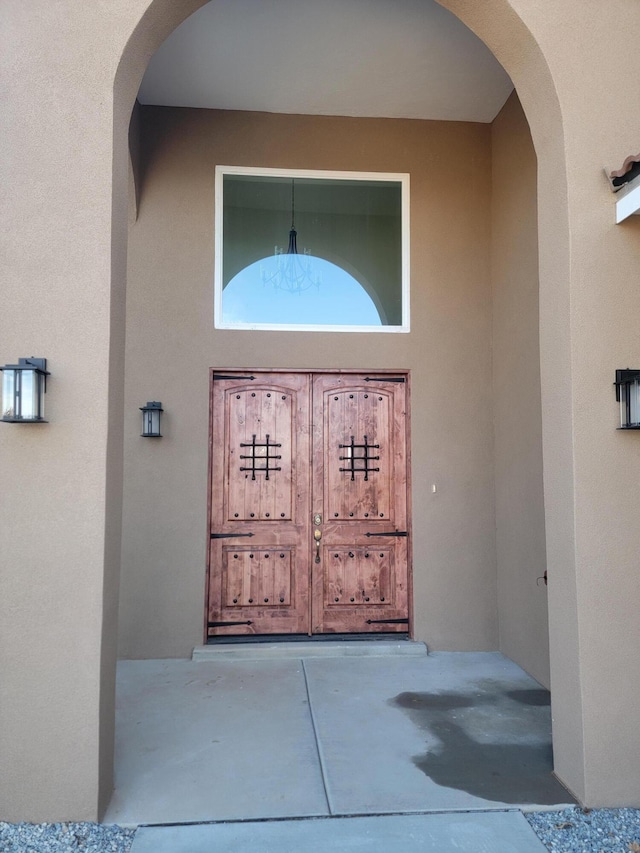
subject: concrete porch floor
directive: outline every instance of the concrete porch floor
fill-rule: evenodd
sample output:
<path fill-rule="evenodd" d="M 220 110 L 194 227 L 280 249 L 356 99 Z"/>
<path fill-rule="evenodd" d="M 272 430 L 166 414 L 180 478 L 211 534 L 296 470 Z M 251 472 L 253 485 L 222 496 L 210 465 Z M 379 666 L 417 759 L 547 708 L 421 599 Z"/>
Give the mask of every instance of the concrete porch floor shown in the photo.
<path fill-rule="evenodd" d="M 552 775 L 550 696 L 519 667 L 498 653 L 433 653 L 428 655 L 317 657 L 252 659 L 123 661 L 118 666 L 115 791 L 104 822 L 128 825 L 374 815 L 396 815 L 450 811 L 483 811 L 558 806 L 574 802 Z"/>

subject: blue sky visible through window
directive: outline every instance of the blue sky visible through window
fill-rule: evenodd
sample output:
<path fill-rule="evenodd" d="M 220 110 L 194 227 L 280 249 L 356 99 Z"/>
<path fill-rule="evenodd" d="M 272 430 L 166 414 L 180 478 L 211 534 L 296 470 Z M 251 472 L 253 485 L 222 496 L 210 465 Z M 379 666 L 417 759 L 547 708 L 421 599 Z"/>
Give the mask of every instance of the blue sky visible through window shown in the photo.
<path fill-rule="evenodd" d="M 306 255 L 289 256 L 285 255 L 271 256 L 251 264 L 239 272 L 222 291 L 222 322 L 234 324 L 381 326 L 381 318 L 371 297 L 356 279 L 338 266 L 322 258 Z M 282 267 L 292 258 L 303 265 L 308 274 L 303 286 L 307 289 L 291 291 L 287 289 L 288 276 L 282 276 Z"/>

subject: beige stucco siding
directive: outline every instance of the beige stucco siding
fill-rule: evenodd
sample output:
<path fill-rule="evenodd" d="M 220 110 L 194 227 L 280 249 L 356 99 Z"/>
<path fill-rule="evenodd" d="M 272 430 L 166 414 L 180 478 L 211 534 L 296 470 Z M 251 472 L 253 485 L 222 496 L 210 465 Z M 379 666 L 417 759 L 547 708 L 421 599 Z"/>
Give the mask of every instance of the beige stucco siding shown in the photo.
<path fill-rule="evenodd" d="M 127 312 L 124 528 L 119 650 L 124 657 L 185 656 L 202 640 L 207 535 L 208 373 L 209 367 L 350 368 L 409 368 L 412 374 L 415 636 L 440 649 L 496 649 L 497 635 L 492 439 L 490 239 L 490 126 L 475 124 L 295 116 L 162 108 L 142 108 L 144 173 L 138 219 L 130 231 Z M 214 170 L 217 164 L 291 168 L 407 172 L 411 181 L 411 333 L 375 334 L 217 331 L 213 328 Z M 163 440 L 152 442 L 139 438 L 138 407 L 151 398 L 161 400 L 166 411 Z"/>
<path fill-rule="evenodd" d="M 232 117 L 227 127 L 203 113 L 173 115 L 173 132 L 157 133 L 130 253 L 127 403 L 122 417 L 128 121 L 146 64 L 163 39 L 205 0 L 114 0 L 107 4 L 8 0 L 0 5 L 4 45 L 0 54 L 3 134 L 1 363 L 31 354 L 49 358 L 48 426 L 0 426 L 2 485 L 0 509 L 0 664 L 2 675 L 0 758 L 8 783 L 0 787 L 1 817 L 18 820 L 96 818 L 111 793 L 123 433 L 127 436 L 122 647 L 126 654 L 183 654 L 200 633 L 206 527 L 206 368 L 210 363 L 343 364 L 414 368 L 414 453 L 417 632 L 436 646 L 493 646 L 497 641 L 493 497 L 489 291 L 489 129 L 457 125 L 455 130 L 405 121 L 403 133 L 387 131 L 394 123 L 323 119 Z M 638 4 L 587 0 L 552 4 L 531 0 L 439 0 L 482 38 L 510 74 L 524 107 L 537 155 L 541 396 L 555 773 L 588 805 L 639 805 L 640 749 L 635 711 L 640 701 L 637 491 L 640 474 L 639 434 L 619 431 L 612 385 L 615 369 L 640 362 L 637 322 L 640 218 L 615 226 L 615 202 L 603 172 L 639 149 L 640 117 L 629 96 L 640 69 Z M 294 334 L 284 343 L 265 335 L 214 334 L 211 327 L 212 167 L 216 159 L 280 165 L 407 170 L 413 175 L 414 332 L 402 339 L 362 340 L 352 352 L 345 337 L 320 335 L 310 348 Z M 155 396 L 165 401 L 167 437 L 154 445 L 138 438 L 138 405 Z"/>
<path fill-rule="evenodd" d="M 500 649 L 545 685 L 549 685 L 549 657 L 547 587 L 542 580 L 546 567 L 546 547 L 544 514 L 539 340 L 536 158 L 527 121 L 514 92 L 494 121 L 492 127 L 492 214 L 491 269 L 493 317 L 493 362 L 497 581 Z"/>

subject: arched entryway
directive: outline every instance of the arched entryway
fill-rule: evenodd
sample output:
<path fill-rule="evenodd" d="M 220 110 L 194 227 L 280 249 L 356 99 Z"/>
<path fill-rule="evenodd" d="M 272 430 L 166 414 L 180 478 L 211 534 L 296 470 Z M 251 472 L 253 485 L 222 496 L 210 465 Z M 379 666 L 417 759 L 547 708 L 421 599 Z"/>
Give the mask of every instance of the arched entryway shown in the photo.
<path fill-rule="evenodd" d="M 444 647 L 451 648 L 492 648 L 497 646 L 498 642 L 497 633 L 493 634 L 491 633 L 497 629 L 490 627 L 490 620 L 485 615 L 478 617 L 484 607 L 486 612 L 491 606 L 489 600 L 492 594 L 486 585 L 481 593 L 482 583 L 481 581 L 478 590 L 480 597 L 486 597 L 487 601 L 485 605 L 469 609 L 470 617 L 464 621 L 467 632 L 461 631 L 455 640 L 444 632 L 438 633 L 438 629 L 434 630 L 429 618 L 429 607 L 416 614 L 417 636 L 422 639 L 432 639 L 429 635 L 430 629 L 436 645 L 440 642 Z M 211 126 L 211 133 L 213 130 L 213 119 L 210 119 L 203 115 L 190 117 L 185 114 L 183 115 L 178 113 L 174 116 L 168 117 L 168 124 L 163 124 L 166 118 L 159 114 L 151 120 L 154 122 L 153 137 L 151 144 L 155 149 L 155 155 L 163 160 L 165 153 L 165 144 L 162 140 L 175 139 L 177 144 L 181 145 L 184 143 L 178 141 L 179 139 L 185 141 L 196 136 L 200 133 L 207 134 L 207 130 L 204 126 L 209 122 Z M 294 119 L 288 129 L 270 127 L 269 123 L 276 124 L 279 120 L 275 117 L 272 119 L 265 119 L 257 116 L 253 117 L 249 116 L 246 120 L 250 124 L 253 120 L 255 127 L 250 129 L 247 123 L 241 130 L 253 137 L 262 137 L 278 139 L 282 147 L 282 140 L 285 139 L 285 148 L 287 144 L 286 139 L 295 139 L 298 151 L 305 151 L 304 124 L 298 123 Z M 141 647 L 132 637 L 131 632 L 125 637 L 122 649 L 125 655 L 139 656 L 141 654 L 147 655 L 153 654 L 152 648 L 165 648 L 165 654 L 172 653 L 170 648 L 163 646 L 164 639 L 161 635 L 161 627 L 158 631 L 154 625 L 149 624 L 149 637 L 146 650 L 140 651 Z M 225 364 L 229 365 L 248 364 L 256 365 L 255 359 L 250 362 L 245 358 L 243 362 L 241 353 L 245 346 L 250 353 L 253 346 L 257 346 L 266 353 L 269 353 L 269 347 L 266 342 L 266 339 L 258 342 L 258 338 L 254 338 L 253 343 L 247 338 L 242 342 L 238 342 L 237 348 L 230 344 L 230 337 L 226 342 L 225 346 L 227 353 L 235 353 L 231 361 L 226 360 Z M 215 119 L 217 139 L 223 139 L 226 131 L 229 135 L 229 138 L 234 140 L 236 156 L 238 151 L 242 151 L 239 134 L 239 127 L 234 129 L 233 124 L 234 119 L 231 114 L 227 115 L 222 114 Z M 125 580 L 124 601 L 123 606 L 125 611 L 129 613 L 127 620 L 131 625 L 131 614 L 135 611 L 139 612 L 141 599 L 140 596 L 141 589 L 138 587 L 138 594 L 136 597 L 135 584 L 133 588 L 127 578 Z M 128 518 L 128 508 L 138 505 L 140 497 L 135 490 L 129 492 L 129 498 L 125 497 L 125 540 L 131 542 L 130 536 L 127 540 L 127 525 L 134 525 L 139 527 L 140 518 L 136 517 Z M 376 366 L 376 356 L 372 352 L 367 354 L 367 347 L 360 347 L 361 352 L 356 363 L 349 363 L 348 366 L 352 368 L 359 365 L 371 363 Z M 394 349 L 388 346 L 387 350 L 382 351 L 378 354 L 379 362 L 379 367 L 383 364 L 393 364 L 395 359 L 399 358 L 399 356 L 394 356 Z M 192 220 L 188 228 L 193 230 L 196 226 L 197 218 L 201 217 L 207 206 L 204 198 L 194 205 L 194 212 Z M 144 258 L 144 253 L 136 255 L 137 260 L 134 260 L 134 275 L 144 277 L 148 274 L 142 269 L 149 266 Z M 301 341 L 291 343 L 287 349 L 295 351 L 296 347 L 302 345 L 306 353 L 308 359 L 314 359 L 313 352 L 315 343 L 312 339 L 311 346 L 305 346 Z M 531 36 L 522 23 L 517 23 L 518 19 L 514 18 L 511 23 L 515 26 L 518 33 L 518 37 L 526 42 L 527 39 L 531 40 Z M 281 350 L 271 348 L 272 350 L 271 354 L 265 356 L 270 364 L 276 363 L 283 367 Z M 214 158 L 210 159 L 209 167 L 213 167 L 218 162 L 223 162 L 228 161 L 228 158 L 234 155 L 230 152 L 224 152 L 224 145 L 223 150 L 216 153 L 217 160 Z M 425 539 L 421 542 L 418 534 L 417 546 L 421 552 L 428 551 L 430 543 L 429 536 L 425 533 L 426 527 L 421 531 Z M 329 165 L 335 167 L 336 163 L 336 153 L 331 150 L 323 164 L 326 168 Z M 353 169 L 357 164 L 349 160 L 349 155 L 343 153 L 342 162 L 342 168 L 349 168 Z M 135 545 L 130 552 L 125 551 L 126 559 L 139 564 L 139 556 L 136 556 Z M 217 364 L 221 365 L 220 356 L 216 355 L 214 346 L 210 351 L 209 358 L 212 364 Z M 320 118 L 312 129 L 312 133 L 316 135 L 316 146 L 318 135 L 321 131 L 323 120 Z M 418 455 L 422 450 L 423 441 L 425 443 L 425 437 L 421 434 L 416 441 L 414 434 L 414 442 L 418 447 Z M 423 517 L 426 505 L 422 496 L 418 495 L 418 501 L 421 517 Z M 137 483 L 142 483 L 146 481 L 146 476 L 144 472 L 138 471 L 134 478 Z M 548 674 L 544 665 L 541 670 L 535 673 L 538 677 L 547 682 Z M 338 351 L 332 350 L 330 358 L 339 360 L 343 358 L 340 354 L 340 343 L 338 342 Z M 414 327 L 418 329 L 422 328 L 426 331 L 429 327 L 428 320 L 423 327 L 421 322 L 418 318 Z M 460 245 L 465 243 L 465 239 L 462 235 L 464 231 L 464 226 L 461 226 L 460 236 L 455 241 Z M 193 409 L 195 407 L 185 399 L 181 404 L 181 408 Z M 279 155 L 280 159 L 276 164 L 286 164 L 286 156 L 281 150 Z M 471 504 L 467 510 L 462 510 L 463 514 L 474 516 L 475 512 Z M 202 272 L 194 267 L 191 274 L 203 279 Z M 254 153 L 241 154 L 239 158 L 260 156 L 254 149 Z M 469 354 L 469 361 L 477 363 L 477 358 L 472 349 Z M 556 182 L 553 187 L 554 199 L 555 205 L 557 193 L 560 185 Z M 424 222 L 424 234 L 428 233 L 432 223 Z M 192 156 L 184 147 L 181 155 L 187 159 Z M 425 459 L 429 459 L 429 453 L 426 451 L 426 456 L 420 459 L 418 464 L 422 467 Z M 435 494 L 440 483 L 434 482 L 433 484 L 429 484 L 429 488 L 433 488 Z M 481 446 L 476 443 L 475 449 L 472 453 L 476 458 Z M 543 625 L 543 634 L 541 643 L 543 647 L 546 640 L 546 631 Z M 540 645 L 537 639 L 533 639 L 529 641 L 529 646 Z M 404 138 L 409 138 L 411 134 L 410 128 L 407 126 L 404 130 L 406 137 Z M 447 587 L 445 583 L 441 590 L 442 595 L 447 597 Z M 266 161 L 258 163 L 256 165 L 265 166 L 272 165 L 272 162 Z M 535 671 L 535 655 L 531 657 L 530 665 Z M 502 595 L 508 601 L 504 608 L 508 609 L 509 605 L 508 603 L 509 593 L 507 592 Z M 420 263 L 424 264 L 424 257 L 418 256 L 418 261 L 417 265 L 419 269 Z M 134 347 L 131 353 L 133 358 L 137 358 L 137 351 L 134 343 Z M 418 146 L 424 144 L 424 140 L 420 140 L 416 137 L 415 145 Z M 378 169 L 384 168 L 380 165 L 383 161 L 379 161 L 372 167 Z M 303 159 L 301 164 L 308 168 L 312 164 Z M 436 364 L 435 359 L 427 357 L 425 360 L 431 364 Z M 435 446 L 431 448 L 431 458 L 437 453 Z M 462 565 L 457 569 L 462 572 L 461 579 L 463 583 L 464 569 Z M 135 331 L 130 335 L 130 339 L 136 341 L 136 337 Z M 443 242 L 443 237 L 434 239 L 434 243 Z M 545 110 L 545 120 L 548 121 L 549 114 L 549 110 Z M 530 356 L 537 361 L 537 350 Z M 310 367 L 318 366 L 318 362 L 309 362 Z M 196 297 L 196 301 L 200 303 L 202 300 L 202 294 Z M 464 346 L 461 338 L 458 348 L 463 350 Z M 288 144 L 291 151 L 289 157 L 294 150 L 294 145 Z M 170 239 L 168 231 L 163 239 L 167 241 Z M 127 600 L 129 590 L 133 592 L 128 603 Z M 139 224 L 140 229 L 153 226 Z M 525 639 L 521 641 L 521 646 L 526 646 L 527 640 Z M 439 471 L 437 477 L 434 471 L 433 479 L 439 480 Z M 446 221 L 447 212 L 443 212 L 443 221 Z M 452 612 L 456 610 L 455 604 L 451 603 Z M 495 579 L 491 579 L 488 584 L 495 584 Z M 419 590 L 418 595 L 425 595 L 424 591 Z M 543 62 L 541 66 L 542 72 L 546 67 Z M 407 171 L 413 170 L 411 166 L 406 166 Z M 415 444 L 414 447 L 414 465 L 416 456 Z M 526 658 L 526 648 L 524 651 L 525 662 L 529 662 Z M 422 393 L 420 396 L 423 400 L 427 398 Z M 422 488 L 423 492 L 427 489 L 423 483 Z M 555 102 L 552 90 L 551 91 L 552 101 Z M 169 142 L 169 147 L 173 146 L 175 142 Z M 419 281 L 419 274 L 416 274 L 416 281 Z M 155 224 L 160 224 L 161 231 L 163 227 L 157 220 Z M 457 608 L 459 613 L 462 612 L 463 608 Z M 343 145 L 343 149 L 348 150 L 348 146 Z M 134 313 L 130 311 L 130 317 L 134 317 Z M 226 122 L 227 131 L 220 129 L 225 127 Z M 552 138 L 557 138 L 557 135 L 551 134 Z M 174 218 L 172 227 L 174 227 L 176 221 Z M 198 474 L 194 471 L 194 480 Z M 460 437 L 460 441 L 465 442 L 464 438 Z M 508 633 L 503 627 L 503 634 Z M 420 229 L 418 226 L 417 232 L 419 235 Z M 505 641 L 505 645 L 508 647 L 509 643 Z M 541 565 L 544 563 L 544 558 L 542 558 Z M 512 632 L 515 636 L 517 629 Z M 300 356 L 296 356 L 296 364 L 299 357 Z M 540 517 L 536 522 L 540 524 Z M 538 94 L 541 90 L 538 85 Z M 405 356 L 405 365 L 408 363 Z M 463 160 L 465 155 L 460 155 Z M 202 172 L 203 177 L 207 172 Z M 203 345 L 205 350 L 208 345 Z M 341 141 L 344 137 L 341 133 Z M 320 366 L 328 366 L 321 363 Z M 544 651 L 541 653 L 544 658 Z M 389 164 L 385 168 L 390 168 Z M 153 177 L 149 179 L 153 182 Z M 478 584 L 478 579 L 474 582 Z M 158 620 L 159 625 L 162 620 Z M 135 318 L 132 322 L 136 323 Z M 420 504 L 421 500 L 424 507 Z M 476 428 L 476 434 L 479 432 Z M 541 511 L 541 502 L 539 506 Z M 517 646 L 517 640 L 514 645 Z M 435 606 L 440 607 L 437 603 Z M 371 128 L 369 132 L 371 136 Z M 419 290 L 418 286 L 415 290 Z M 461 217 L 463 220 L 464 214 Z M 453 571 L 456 571 L 455 566 Z M 526 603 L 524 606 L 526 610 Z"/>
<path fill-rule="evenodd" d="M 2 742 L 3 764 L 13 768 L 12 784 L 3 791 L 3 817 L 30 820 L 94 817 L 103 811 L 111 791 L 116 623 L 121 520 L 128 150 L 126 131 L 147 61 L 167 35 L 203 2 L 138 1 L 134 3 L 59 7 L 40 1 L 3 7 L 12 36 L 3 55 L 7 138 L 5 179 L 8 252 L 1 325 L 6 362 L 31 353 L 48 357 L 52 373 L 48 388 L 49 425 L 3 428 L 3 529 L 12 532 L 3 543 L 3 672 L 7 699 Z M 638 117 L 628 104 L 628 81 L 638 78 L 637 9 L 621 0 L 612 0 L 609 18 L 586 13 L 578 0 L 550 10 L 527 0 L 498 0 L 481 4 L 450 0 L 445 4 L 486 42 L 514 81 L 530 125 L 538 159 L 543 439 L 555 751 L 557 774 L 589 805 L 637 803 L 639 747 L 629 709 L 637 706 L 638 591 L 636 566 L 640 537 L 635 512 L 640 463 L 633 435 L 618 433 L 611 387 L 615 369 L 633 364 L 637 314 L 638 222 L 615 227 L 612 198 L 601 165 L 616 168 L 637 145 Z M 47 653 L 33 640 L 46 635 Z"/>

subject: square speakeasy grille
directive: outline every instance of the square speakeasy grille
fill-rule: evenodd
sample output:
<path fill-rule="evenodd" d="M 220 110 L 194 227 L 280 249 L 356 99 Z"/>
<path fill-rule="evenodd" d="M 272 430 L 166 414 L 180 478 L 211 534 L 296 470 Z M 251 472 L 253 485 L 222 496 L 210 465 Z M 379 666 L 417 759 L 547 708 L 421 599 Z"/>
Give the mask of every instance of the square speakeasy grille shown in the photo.
<path fill-rule="evenodd" d="M 355 436 L 350 436 L 350 444 L 339 444 L 339 449 L 346 449 L 346 455 L 338 457 L 340 461 L 349 461 L 349 467 L 339 467 L 340 472 L 351 472 L 351 480 L 355 481 L 355 473 L 359 472 L 364 473 L 364 480 L 368 481 L 368 474 L 371 472 L 378 472 L 381 468 L 369 466 L 369 462 L 381 459 L 379 455 L 370 455 L 370 450 L 381 448 L 379 444 L 368 444 L 368 436 L 364 435 L 364 443 L 360 444 L 355 444 Z M 361 452 L 356 456 L 356 450 Z"/>
<path fill-rule="evenodd" d="M 240 448 L 251 448 L 251 453 L 240 455 L 240 459 L 251 460 L 251 466 L 241 466 L 239 471 L 251 472 L 251 479 L 256 480 L 255 476 L 256 472 L 265 472 L 265 479 L 269 481 L 269 473 L 275 471 L 280 471 L 281 467 L 270 466 L 270 462 L 281 459 L 281 455 L 269 453 L 271 449 L 280 448 L 282 444 L 278 443 L 270 442 L 270 437 L 267 433 L 265 437 L 265 442 L 260 442 L 256 441 L 256 435 L 252 434 L 252 443 L 241 443 Z M 265 463 L 263 467 L 256 467 L 257 460 Z"/>

